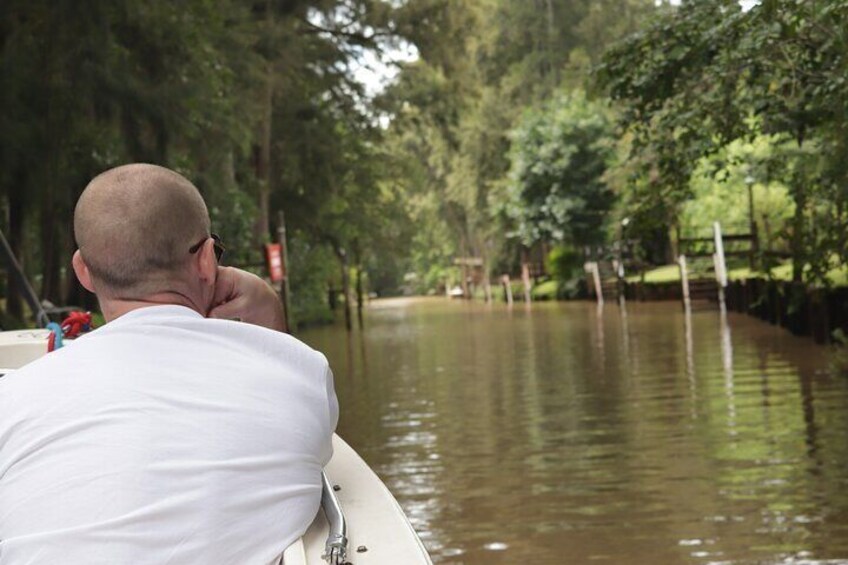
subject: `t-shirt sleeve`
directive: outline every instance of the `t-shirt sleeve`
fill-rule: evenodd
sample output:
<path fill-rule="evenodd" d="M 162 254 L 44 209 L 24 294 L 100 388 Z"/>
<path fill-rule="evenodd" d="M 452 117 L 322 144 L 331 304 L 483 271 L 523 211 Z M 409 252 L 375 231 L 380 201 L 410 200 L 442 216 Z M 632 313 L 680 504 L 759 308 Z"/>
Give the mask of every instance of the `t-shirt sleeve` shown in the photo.
<path fill-rule="evenodd" d="M 332 436 L 337 426 L 339 414 L 339 405 L 334 386 L 334 377 L 328 363 L 325 370 L 325 381 L 327 401 L 328 417 L 328 429 L 329 433 L 326 439 L 328 447 L 325 453 L 324 459 L 322 463 L 326 465 L 332 456 Z"/>
<path fill-rule="evenodd" d="M 328 364 L 325 375 L 327 396 L 329 411 L 329 424 L 331 432 L 335 431 L 338 422 L 339 412 L 339 405 L 334 386 L 334 376 Z"/>

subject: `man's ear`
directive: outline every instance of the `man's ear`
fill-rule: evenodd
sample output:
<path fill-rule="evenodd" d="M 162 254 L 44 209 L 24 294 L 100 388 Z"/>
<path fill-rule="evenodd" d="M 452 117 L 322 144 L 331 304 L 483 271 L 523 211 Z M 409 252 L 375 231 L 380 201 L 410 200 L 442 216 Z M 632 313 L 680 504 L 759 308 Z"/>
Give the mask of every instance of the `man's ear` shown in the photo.
<path fill-rule="evenodd" d="M 91 277 L 90 272 L 82 257 L 80 250 L 76 250 L 72 258 L 72 267 L 78 279 L 84 288 L 90 292 L 96 293 Z"/>
<path fill-rule="evenodd" d="M 214 286 L 217 278 L 218 264 L 215 256 L 214 241 L 210 236 L 203 245 L 197 254 L 195 265 L 196 271 L 203 283 Z"/>

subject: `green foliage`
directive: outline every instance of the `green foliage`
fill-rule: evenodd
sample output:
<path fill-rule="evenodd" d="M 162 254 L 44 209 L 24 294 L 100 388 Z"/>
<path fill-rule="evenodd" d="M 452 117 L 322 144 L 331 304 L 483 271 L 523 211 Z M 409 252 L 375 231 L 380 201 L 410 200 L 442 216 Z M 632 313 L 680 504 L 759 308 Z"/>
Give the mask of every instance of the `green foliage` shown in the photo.
<path fill-rule="evenodd" d="M 794 260 L 794 279 L 823 280 L 834 254 L 846 262 L 846 193 L 845 136 L 847 123 L 845 110 L 848 39 L 848 2 L 841 0 L 798 2 L 794 0 L 765 0 L 744 12 L 735 0 L 690 0 L 667 10 L 641 31 L 608 51 L 596 71 L 597 82 L 620 106 L 621 125 L 631 138 L 627 165 L 632 175 L 633 195 L 629 199 L 640 216 L 653 214 L 668 226 L 678 225 L 682 203 L 693 197 L 690 181 L 703 156 L 715 154 L 734 140 L 750 140 L 764 134 L 772 138 L 769 158 L 751 164 L 761 182 L 781 181 L 794 203 L 794 215 L 786 227 Z"/>
<path fill-rule="evenodd" d="M 533 287 L 531 291 L 531 295 L 534 300 L 554 300 L 559 298 L 558 291 L 559 284 L 554 280 L 550 280 L 538 284 Z"/>
<path fill-rule="evenodd" d="M 404 67 L 397 82 L 380 100 L 381 106 L 393 119 L 385 140 L 417 230 L 427 232 L 411 241 L 413 261 L 409 265 L 419 281 L 437 278 L 425 276 L 437 263 L 446 277 L 456 255 L 482 257 L 487 272 L 494 273 L 496 268 L 512 272 L 517 266 L 520 246 L 506 235 L 514 229 L 506 213 L 505 179 L 510 167 L 510 135 L 527 108 L 538 108 L 557 91 L 582 84 L 588 67 L 608 44 L 637 28 L 642 18 L 655 10 L 653 0 L 604 0 L 592 3 L 557 0 L 518 2 L 502 0 L 423 0 L 405 3 L 406 14 L 417 13 L 421 24 L 407 35 L 418 47 L 422 59 Z M 593 231 L 587 225 L 578 230 Z"/>
<path fill-rule="evenodd" d="M 777 178 L 773 179 L 755 165 L 778 155 L 784 155 L 783 146 L 778 139 L 768 136 L 759 136 L 750 142 L 739 140 L 732 142 L 711 157 L 702 159 L 696 168 L 690 181 L 691 200 L 686 201 L 681 208 L 680 219 L 681 233 L 685 236 L 710 236 L 714 222 L 720 220 L 724 233 L 749 233 L 749 200 L 747 186 L 751 182 L 754 205 L 755 222 L 764 248 L 784 251 L 789 247 L 784 238 L 794 211 L 794 205 L 788 187 Z"/>
<path fill-rule="evenodd" d="M 548 272 L 555 280 L 563 283 L 582 276 L 584 260 L 583 255 L 573 247 L 565 245 L 556 245 L 548 254 L 546 258 L 546 267 Z"/>
<path fill-rule="evenodd" d="M 287 211 L 291 246 L 331 246 L 334 264 L 344 254 L 352 265 L 373 265 L 375 253 L 399 255 L 410 230 L 392 184 L 387 182 L 372 105 L 354 79 L 350 64 L 366 50 L 378 50 L 401 39 L 396 29 L 411 30 L 408 8 L 372 1 L 297 0 L 281 3 L 246 3 L 235 0 L 170 2 L 9 0 L 0 13 L 0 68 L 5 82 L 0 97 L 0 200 L 10 222 L 2 226 L 44 297 L 60 304 L 84 299 L 65 268 L 74 249 L 70 227 L 73 206 L 85 183 L 102 170 L 131 161 L 155 162 L 178 170 L 196 183 L 209 204 L 216 230 L 226 239 L 230 264 L 253 265 L 279 208 Z M 302 318 L 327 308 L 323 292 L 299 294 L 312 305 L 298 304 Z M 327 287 L 320 269 L 308 269 L 296 285 L 306 288 Z M 11 291 L 9 305 L 15 316 L 21 315 L 17 293 Z"/>
<path fill-rule="evenodd" d="M 328 286 L 328 281 L 338 281 L 338 266 L 332 251 L 325 246 L 312 245 L 299 238 L 293 240 L 289 248 L 290 285 L 293 323 L 298 327 L 311 324 L 332 322 L 334 317 L 329 307 L 328 296 L 328 288 L 338 288 L 338 283 Z"/>
<path fill-rule="evenodd" d="M 614 152 L 610 142 L 612 127 L 603 107 L 587 100 L 581 92 L 573 92 L 555 98 L 538 109 L 528 112 L 513 135 L 513 144 L 510 154 L 512 162 L 506 189 L 505 214 L 515 225 L 514 233 L 527 247 L 540 240 L 586 245 L 599 242 L 603 235 L 603 221 L 613 205 L 613 194 L 602 178 Z"/>
<path fill-rule="evenodd" d="M 640 275 L 632 275 L 625 279 L 629 282 L 643 282 L 646 284 L 662 284 L 680 281 L 680 268 L 676 265 L 665 265 L 648 271 Z"/>
<path fill-rule="evenodd" d="M 253 245 L 252 231 L 257 212 L 255 202 L 249 195 L 234 186 L 222 193 L 216 193 L 212 196 L 207 198 L 213 228 L 222 239 L 227 249 L 226 254 L 226 262 L 235 265 L 246 265 L 258 263 L 264 259 L 258 246 Z"/>

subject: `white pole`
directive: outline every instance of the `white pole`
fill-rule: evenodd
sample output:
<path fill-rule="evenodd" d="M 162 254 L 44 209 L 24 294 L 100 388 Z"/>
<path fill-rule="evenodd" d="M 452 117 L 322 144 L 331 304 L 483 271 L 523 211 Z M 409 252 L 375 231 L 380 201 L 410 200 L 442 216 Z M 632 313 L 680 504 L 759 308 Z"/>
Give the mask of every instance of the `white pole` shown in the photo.
<path fill-rule="evenodd" d="M 681 254 L 678 259 L 678 264 L 680 271 L 684 307 L 688 309 L 690 305 L 690 291 L 688 277 L 688 270 L 686 256 Z"/>
<path fill-rule="evenodd" d="M 504 286 L 506 294 L 507 302 L 508 306 L 512 306 L 514 301 L 513 296 L 510 278 L 508 274 L 504 274 L 502 277 L 502 285 Z"/>
<path fill-rule="evenodd" d="M 725 307 L 725 292 L 724 290 L 727 285 L 727 275 L 724 248 L 723 247 L 723 241 L 720 224 L 719 222 L 714 222 L 715 251 L 714 258 L 714 262 L 716 274 L 716 278 L 718 285 L 718 296 L 721 310 L 724 311 Z"/>
<path fill-rule="evenodd" d="M 616 269 L 617 279 L 617 289 L 618 293 L 619 305 L 623 308 L 626 300 L 625 295 L 625 273 L 623 261 L 617 261 Z"/>
<path fill-rule="evenodd" d="M 715 256 L 715 268 L 717 281 L 722 289 L 728 285 L 725 257 L 721 228 L 719 222 L 714 222 L 714 227 L 715 247 L 716 251 Z"/>
<path fill-rule="evenodd" d="M 590 269 L 593 277 L 593 281 L 595 289 L 597 300 L 599 305 L 603 305 L 604 301 L 603 292 L 600 277 L 599 267 L 597 262 L 590 262 Z"/>

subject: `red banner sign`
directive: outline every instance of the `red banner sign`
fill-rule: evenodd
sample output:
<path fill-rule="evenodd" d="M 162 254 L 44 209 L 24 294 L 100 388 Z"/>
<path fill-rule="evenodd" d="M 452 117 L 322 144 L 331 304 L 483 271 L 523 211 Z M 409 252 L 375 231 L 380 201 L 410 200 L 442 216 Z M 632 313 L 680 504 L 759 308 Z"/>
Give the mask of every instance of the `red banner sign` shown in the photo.
<path fill-rule="evenodd" d="M 281 282 L 285 277 L 285 271 L 282 256 L 282 245 L 278 243 L 265 244 L 266 260 L 267 267 L 272 282 Z"/>

